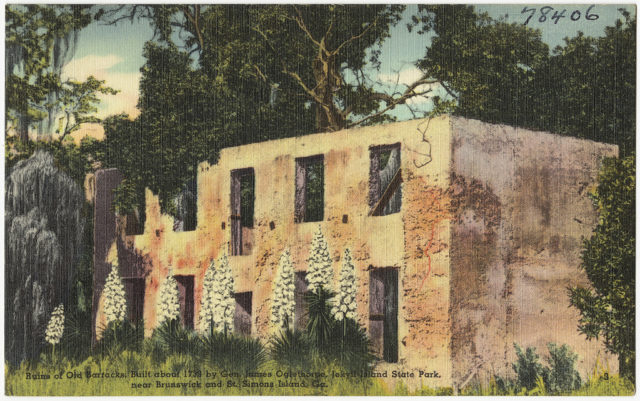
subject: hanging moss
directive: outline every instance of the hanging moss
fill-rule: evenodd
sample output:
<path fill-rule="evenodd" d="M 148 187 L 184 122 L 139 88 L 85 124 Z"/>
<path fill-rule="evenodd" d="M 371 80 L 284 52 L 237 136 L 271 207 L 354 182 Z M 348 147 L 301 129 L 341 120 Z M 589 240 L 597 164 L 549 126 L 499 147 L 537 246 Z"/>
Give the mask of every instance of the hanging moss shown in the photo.
<path fill-rule="evenodd" d="M 74 266 L 80 252 L 83 229 L 81 214 L 84 200 L 81 188 L 67 175 L 56 168 L 52 155 L 38 150 L 29 159 L 18 162 L 12 169 L 5 182 L 5 292 L 5 342 L 6 358 L 12 364 L 37 356 L 44 342 L 44 333 L 48 319 L 56 305 L 68 303 L 74 276 Z"/>

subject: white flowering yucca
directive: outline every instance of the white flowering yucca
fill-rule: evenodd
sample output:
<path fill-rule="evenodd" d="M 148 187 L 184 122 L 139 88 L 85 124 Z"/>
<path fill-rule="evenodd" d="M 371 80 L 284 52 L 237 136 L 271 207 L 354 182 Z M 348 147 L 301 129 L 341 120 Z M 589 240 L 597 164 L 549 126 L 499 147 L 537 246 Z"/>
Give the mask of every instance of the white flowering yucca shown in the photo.
<path fill-rule="evenodd" d="M 205 274 L 203 284 L 199 315 L 199 332 L 206 333 L 210 331 L 213 320 L 213 299 L 215 278 L 216 274 L 214 261 L 212 260 Z"/>
<path fill-rule="evenodd" d="M 180 309 L 179 304 L 179 295 L 177 282 L 170 271 L 168 276 L 163 283 L 160 289 L 157 305 L 157 324 L 160 325 L 166 321 L 170 321 L 179 318 Z"/>
<path fill-rule="evenodd" d="M 226 254 L 223 254 L 218 260 L 218 267 L 215 271 L 214 281 L 212 288 L 212 310 L 214 325 L 214 329 L 221 332 L 230 332 L 233 328 L 233 320 L 235 308 L 235 300 L 233 296 L 234 284 L 231 268 Z"/>
<path fill-rule="evenodd" d="M 329 252 L 327 243 L 323 235 L 320 226 L 312 239 L 310 255 L 308 261 L 309 266 L 307 274 L 308 288 L 311 291 L 316 291 L 318 288 L 323 287 L 328 290 L 331 281 L 332 271 L 332 261 Z"/>
<path fill-rule="evenodd" d="M 356 283 L 355 268 L 351 256 L 350 251 L 347 247 L 344 254 L 343 262 L 340 274 L 339 290 L 337 295 L 334 299 L 334 305 L 331 311 L 336 320 L 340 321 L 346 318 L 356 320 Z"/>
<path fill-rule="evenodd" d="M 62 304 L 59 304 L 53 311 L 49 321 L 46 329 L 45 336 L 46 341 L 54 346 L 59 343 L 62 337 L 64 329 L 64 308 Z"/>
<path fill-rule="evenodd" d="M 280 257 L 278 271 L 274 285 L 273 300 L 271 311 L 271 323 L 277 328 L 292 328 L 293 326 L 295 304 L 294 295 L 295 288 L 294 279 L 294 268 L 291 259 L 290 251 L 287 248 Z"/>
<path fill-rule="evenodd" d="M 125 289 L 120 277 L 117 263 L 112 263 L 112 269 L 106 280 L 104 291 L 104 312 L 107 326 L 111 322 L 124 320 L 126 316 L 126 304 Z"/>

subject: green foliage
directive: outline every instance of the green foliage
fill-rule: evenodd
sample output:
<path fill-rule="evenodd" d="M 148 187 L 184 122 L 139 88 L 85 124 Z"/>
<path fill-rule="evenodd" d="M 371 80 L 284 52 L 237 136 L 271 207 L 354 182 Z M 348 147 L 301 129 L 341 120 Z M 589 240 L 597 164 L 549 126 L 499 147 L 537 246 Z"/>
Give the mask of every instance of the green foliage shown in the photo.
<path fill-rule="evenodd" d="M 605 36 L 598 38 L 587 37 L 580 33 L 575 38 L 566 38 L 564 46 L 557 46 L 550 55 L 547 44 L 541 40 L 541 32 L 519 24 L 493 20 L 486 14 L 478 14 L 473 6 L 457 5 L 423 5 L 408 27 L 420 26 L 420 32 L 436 34 L 423 57 L 417 64 L 421 70 L 438 81 L 448 94 L 448 100 L 434 99 L 434 104 L 446 111 L 455 103 L 454 114 L 489 122 L 506 124 L 618 144 L 622 155 L 629 155 L 635 148 L 635 113 L 636 17 L 622 10 L 622 17 L 614 26 L 605 28 Z"/>
<path fill-rule="evenodd" d="M 127 320 L 121 321 L 111 321 L 106 328 L 102 331 L 102 336 L 100 340 L 97 344 L 94 352 L 99 355 L 112 357 L 121 353 L 126 350 L 131 351 L 140 351 L 141 349 L 144 337 L 144 328 L 143 323 L 133 324 Z"/>
<path fill-rule="evenodd" d="M 77 309 L 73 312 L 70 312 L 66 317 L 64 333 L 60 344 L 58 348 L 63 356 L 70 361 L 79 362 L 85 359 L 89 356 L 91 349 L 91 311 L 81 311 Z"/>
<path fill-rule="evenodd" d="M 305 294 L 308 310 L 308 318 L 306 334 L 313 350 L 319 357 L 329 361 L 333 361 L 350 370 L 367 371 L 376 358 L 372 354 L 370 341 L 365 331 L 355 320 L 347 318 L 337 321 L 331 313 L 331 299 L 336 295 L 322 286 Z"/>
<path fill-rule="evenodd" d="M 547 108 L 550 131 L 603 142 L 614 143 L 620 146 L 620 155 L 627 156 L 635 151 L 636 81 L 636 16 L 631 16 L 627 11 L 621 10 L 622 16 L 614 25 L 605 28 L 605 36 L 598 38 L 587 37 L 580 33 L 576 37 L 565 39 L 565 45 L 556 47 L 549 61 L 549 69 L 541 71 L 541 76 L 549 76 L 553 81 L 539 83 L 551 89 L 543 95 L 548 102 Z"/>
<path fill-rule="evenodd" d="M 456 114 L 489 122 L 505 123 L 518 126 L 532 126 L 542 99 L 537 98 L 533 78 L 549 57 L 548 46 L 542 41 L 540 32 L 518 23 L 510 24 L 493 20 L 486 14 L 477 14 L 473 6 L 459 5 L 419 5 L 420 13 L 415 17 L 414 24 L 421 23 L 421 31 L 436 34 L 427 50 L 425 57 L 418 62 L 419 68 L 438 80 L 448 93 L 457 101 Z"/>
<path fill-rule="evenodd" d="M 153 331 L 152 340 L 156 343 L 154 348 L 157 356 L 168 355 L 176 353 L 182 353 L 193 356 L 199 355 L 199 340 L 196 334 L 191 330 L 182 326 L 178 319 L 166 320 L 157 328 Z"/>
<path fill-rule="evenodd" d="M 548 361 L 550 369 L 548 376 L 547 388 L 549 392 L 555 393 L 564 392 L 568 392 L 579 389 L 581 385 L 581 378 L 574 365 L 578 358 L 578 355 L 572 352 L 569 347 L 565 344 L 560 347 L 553 343 L 548 343 L 548 349 L 550 355 Z"/>
<path fill-rule="evenodd" d="M 56 133 L 65 136 L 79 129 L 82 123 L 96 123 L 102 121 L 94 115 L 98 110 L 96 105 L 100 102 L 97 94 L 115 94 L 119 92 L 104 85 L 105 81 L 96 79 L 90 75 L 85 82 L 72 81 L 70 80 L 62 83 L 58 89 L 59 94 L 60 110 L 66 117 L 60 119 L 60 126 L 56 129 Z"/>
<path fill-rule="evenodd" d="M 591 286 L 570 288 L 570 303 L 580 311 L 579 330 L 589 339 L 602 337 L 608 350 L 618 355 L 620 375 L 631 378 L 635 377 L 635 193 L 635 155 L 620 159 L 605 159 L 599 177 L 599 184 L 592 198 L 599 213 L 599 221 L 592 236 L 584 241 L 581 267 L 585 270 Z"/>
<path fill-rule="evenodd" d="M 271 339 L 270 350 L 270 355 L 272 359 L 281 364 L 295 368 L 308 368 L 312 361 L 312 348 L 308 338 L 304 332 L 287 328 L 278 333 Z"/>
<path fill-rule="evenodd" d="M 104 167 L 114 167 L 119 169 L 127 179 L 118 188 L 115 201 L 116 209 L 123 213 L 130 213 L 137 207 L 144 205 L 144 188 L 147 187 L 159 196 L 163 211 L 177 215 L 174 200 L 187 184 L 196 177 L 198 163 L 203 161 L 216 162 L 220 148 L 226 143 L 226 127 L 220 122 L 217 108 L 218 100 L 212 99 L 215 93 L 208 78 L 191 67 L 191 62 L 187 54 L 172 47 L 167 48 L 148 42 L 143 52 L 147 61 L 142 70 L 139 104 L 141 114 L 134 122 L 122 115 L 108 118 L 103 123 L 105 130 L 105 150 L 100 159 Z"/>
<path fill-rule="evenodd" d="M 341 366 L 323 361 L 312 361 L 309 371 L 322 372 L 328 377 L 325 381 L 328 387 L 324 388 L 296 388 L 278 387 L 261 389 L 226 387 L 221 389 L 201 387 L 184 389 L 176 388 L 167 388 L 131 389 L 131 379 L 87 380 L 83 376 L 88 373 L 113 372 L 128 372 L 132 370 L 160 372 L 175 372 L 185 375 L 187 370 L 194 370 L 220 372 L 223 368 L 215 365 L 203 364 L 196 359 L 182 354 L 169 354 L 156 361 L 146 349 L 140 352 L 126 350 L 108 357 L 98 355 L 84 359 L 80 362 L 68 360 L 62 357 L 47 361 L 23 363 L 17 368 L 6 367 L 6 385 L 5 390 L 7 395 L 47 395 L 51 396 L 90 395 L 104 396 L 109 395 L 217 395 L 361 395 L 452 395 L 452 388 L 432 388 L 424 386 L 411 392 L 401 380 L 391 389 L 382 380 L 369 378 L 333 378 L 330 372 L 342 372 Z M 600 376 L 590 378 L 588 383 L 579 389 L 558 395 L 633 395 L 635 390 L 632 382 L 618 376 Z M 26 380 L 26 373 L 48 374 L 52 377 L 61 372 L 82 372 L 83 380 L 74 380 L 72 386 L 68 380 Z M 496 392 L 490 388 L 475 387 L 471 389 L 462 389 L 462 395 L 516 395 L 512 392 Z M 273 361 L 268 361 L 252 371 L 273 373 L 278 370 L 287 371 L 291 365 L 281 365 Z M 273 378 L 249 379 L 255 382 L 274 382 Z M 176 379 L 161 379 L 166 382 L 176 382 L 185 381 L 184 376 Z"/>
<path fill-rule="evenodd" d="M 539 357 L 534 347 L 527 347 L 525 353 L 517 344 L 513 343 L 517 357 L 517 361 L 511 365 L 517 377 L 516 387 L 517 385 L 517 391 L 524 389 L 528 391 L 536 387 L 538 378 L 542 376 L 545 372 L 542 365 L 539 362 Z"/>
<path fill-rule="evenodd" d="M 574 366 L 578 356 L 566 344 L 559 347 L 552 342 L 547 345 L 549 352 L 547 360 L 549 366 L 543 366 L 539 361 L 539 357 L 534 347 L 527 347 L 525 352 L 516 344 L 514 344 L 517 360 L 512 366 L 516 376 L 515 382 L 498 376 L 494 377 L 494 384 L 490 387 L 493 394 L 543 395 L 567 393 L 579 389 L 582 383 L 580 376 Z"/>
<path fill-rule="evenodd" d="M 266 360 L 267 353 L 263 346 L 259 340 L 244 336 L 238 336 L 217 332 L 213 332 L 208 336 L 201 339 L 202 345 L 202 354 L 207 364 L 231 371 L 238 372 L 255 371 L 259 369 Z"/>
<path fill-rule="evenodd" d="M 340 321 L 334 321 L 332 326 L 330 343 L 332 343 L 331 352 L 327 357 L 332 358 L 342 366 L 352 371 L 369 371 L 375 361 L 375 357 L 371 350 L 371 343 L 364 329 L 354 320 L 349 318 L 346 318 Z"/>
<path fill-rule="evenodd" d="M 81 123 L 100 121 L 92 115 L 96 110 L 95 106 L 99 101 L 96 94 L 115 94 L 114 90 L 105 86 L 103 81 L 90 77 L 84 82 L 68 81 L 61 81 L 61 71 L 64 64 L 69 61 L 74 52 L 79 30 L 87 26 L 93 20 L 90 5 L 65 6 L 61 5 L 7 5 L 6 10 L 6 29 L 5 44 L 7 51 L 6 101 L 5 110 L 7 117 L 7 133 L 9 128 L 14 129 L 22 141 L 28 141 L 28 130 L 34 123 L 45 122 L 43 135 L 48 136 L 57 132 L 63 137 L 77 129 Z M 57 128 L 55 119 L 61 116 L 64 123 L 60 120 Z"/>
<path fill-rule="evenodd" d="M 331 314 L 331 305 L 330 300 L 336 295 L 322 286 L 313 291 L 309 291 L 304 295 L 308 310 L 308 320 L 306 329 L 313 346 L 322 354 L 329 354 L 333 345 L 331 339 L 331 335 L 335 320 Z"/>
<path fill-rule="evenodd" d="M 603 377 L 591 380 L 577 390 L 571 392 L 570 395 L 575 396 L 633 396 L 635 393 L 635 387 L 633 382 L 627 378 L 622 377 L 618 375 L 612 375 L 614 376 Z"/>

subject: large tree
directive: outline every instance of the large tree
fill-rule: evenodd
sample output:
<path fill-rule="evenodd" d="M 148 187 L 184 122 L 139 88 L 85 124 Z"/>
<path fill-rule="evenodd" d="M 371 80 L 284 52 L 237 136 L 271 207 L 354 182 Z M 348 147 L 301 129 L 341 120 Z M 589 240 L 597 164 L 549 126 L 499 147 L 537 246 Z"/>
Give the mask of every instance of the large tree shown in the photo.
<path fill-rule="evenodd" d="M 430 5 L 419 7 L 419 13 L 409 27 L 418 24 L 420 33 L 435 35 L 424 57 L 416 64 L 425 74 L 438 80 L 448 95 L 450 110 L 460 115 L 485 121 L 520 126 L 533 126 L 541 101 L 534 83 L 535 76 L 547 63 L 549 56 L 549 47 L 542 41 L 540 32 L 519 24 L 511 24 L 493 20 L 486 14 L 478 14 L 473 6 L 459 5 Z"/>
<path fill-rule="evenodd" d="M 35 131 L 37 140 L 57 134 L 62 138 L 77 129 L 81 123 L 98 121 L 94 116 L 98 93 L 113 94 L 114 90 L 105 86 L 104 82 L 91 77 L 84 82 L 61 79 L 62 69 L 73 57 L 80 30 L 88 25 L 92 19 L 91 6 L 83 5 L 66 6 L 58 5 L 8 5 L 6 9 L 5 58 L 6 83 L 5 90 L 5 110 L 7 118 L 6 133 L 15 132 L 23 142 L 29 140 L 29 130 Z"/>
<path fill-rule="evenodd" d="M 296 121 L 298 128 L 292 127 L 298 135 L 309 132 L 308 115 L 311 110 L 316 131 L 333 131 L 361 124 L 369 124 L 391 119 L 387 113 L 415 96 L 428 94 L 432 90 L 425 85 L 436 81 L 423 77 L 393 93 L 382 91 L 377 78 L 379 47 L 389 36 L 390 28 L 400 20 L 404 6 L 370 5 L 276 5 L 215 6 L 184 5 L 180 6 L 126 6 L 105 11 L 101 17 L 114 23 L 126 18 L 149 18 L 156 30 L 156 36 L 160 42 L 173 43 L 196 55 L 207 74 L 229 84 L 229 91 L 239 94 L 244 93 L 239 100 L 243 100 L 252 91 L 272 107 L 275 98 L 292 104 L 304 118 Z M 280 122 L 293 121 L 294 113 Z"/>
<path fill-rule="evenodd" d="M 590 287 L 577 287 L 570 290 L 571 304 L 581 312 L 579 330 L 589 338 L 603 338 L 608 351 L 618 355 L 620 374 L 631 378 L 635 377 L 635 155 L 620 159 L 607 159 L 599 176 L 599 184 L 593 196 L 594 203 L 600 215 L 599 222 L 590 238 L 585 240 L 581 266 L 585 271 L 591 283 Z"/>
<path fill-rule="evenodd" d="M 614 25 L 605 28 L 605 35 L 599 38 L 588 37 L 580 33 L 575 38 L 566 38 L 564 46 L 556 46 L 550 59 L 550 69 L 549 74 L 553 79 L 549 84 L 549 90 L 553 96 L 553 102 L 548 103 L 549 118 L 548 129 L 554 132 L 619 145 L 621 155 L 626 156 L 635 151 L 636 81 L 636 17 L 630 15 L 627 11 L 621 10 L 622 16 Z"/>
<path fill-rule="evenodd" d="M 630 154 L 635 147 L 635 33 L 636 19 L 622 9 L 622 17 L 614 26 L 605 28 L 605 35 L 600 38 L 587 37 L 580 32 L 575 38 L 566 38 L 564 46 L 558 46 L 550 53 L 547 45 L 541 41 L 541 32 L 519 24 L 494 20 L 487 15 L 477 13 L 473 6 L 458 5 L 421 6 L 410 26 L 435 36 L 418 66 L 427 76 L 437 79 L 448 94 L 446 106 L 456 114 L 489 122 L 502 123 L 617 144 L 623 156 Z"/>
<path fill-rule="evenodd" d="M 133 124 L 111 120 L 106 123 L 107 144 L 114 144 L 114 151 L 107 152 L 116 158 L 104 164 L 120 168 L 127 178 L 119 190 L 124 196 L 118 200 L 119 209 L 129 211 L 144 198 L 140 194 L 145 185 L 159 195 L 164 210 L 176 213 L 174 199 L 187 182 L 193 180 L 197 163 L 204 160 L 215 162 L 220 148 L 320 131 L 343 129 L 349 125 L 371 123 L 387 119 L 385 112 L 419 93 L 417 84 L 394 96 L 374 91 L 375 82 L 367 75 L 367 68 L 378 64 L 376 47 L 389 36 L 389 28 L 399 20 L 403 6 L 233 6 L 223 5 L 201 6 L 128 6 L 105 9 L 98 17 L 112 23 L 119 23 L 122 19 L 139 17 L 148 19 L 156 29 L 155 39 L 145 47 L 146 64 L 142 69 L 139 107 L 142 113 Z M 137 146 L 139 163 L 135 166 L 117 154 L 119 140 L 134 144 L 127 134 L 115 132 L 116 126 L 126 129 L 145 146 Z"/>

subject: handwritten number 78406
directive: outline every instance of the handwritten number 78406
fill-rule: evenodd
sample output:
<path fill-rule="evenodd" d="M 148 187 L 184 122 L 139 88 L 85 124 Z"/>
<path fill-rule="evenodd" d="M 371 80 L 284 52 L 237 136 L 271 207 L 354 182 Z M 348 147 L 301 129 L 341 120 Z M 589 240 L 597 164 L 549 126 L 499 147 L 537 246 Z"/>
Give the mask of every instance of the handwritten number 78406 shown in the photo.
<path fill-rule="evenodd" d="M 554 24 L 557 24 L 561 18 L 566 18 L 567 9 L 562 9 L 562 11 L 556 10 L 550 6 L 544 6 L 539 9 L 525 6 L 520 13 L 523 14 L 530 13 L 523 25 L 527 25 L 536 14 L 538 11 L 538 22 L 543 23 L 548 21 L 549 19 L 554 21 Z M 595 5 L 589 6 L 584 14 L 585 20 L 593 21 L 598 19 L 599 15 L 593 12 Z M 572 21 L 578 21 L 582 16 L 581 10 L 575 9 L 569 15 L 569 19 Z M 552 15 L 550 13 L 554 11 Z"/>

